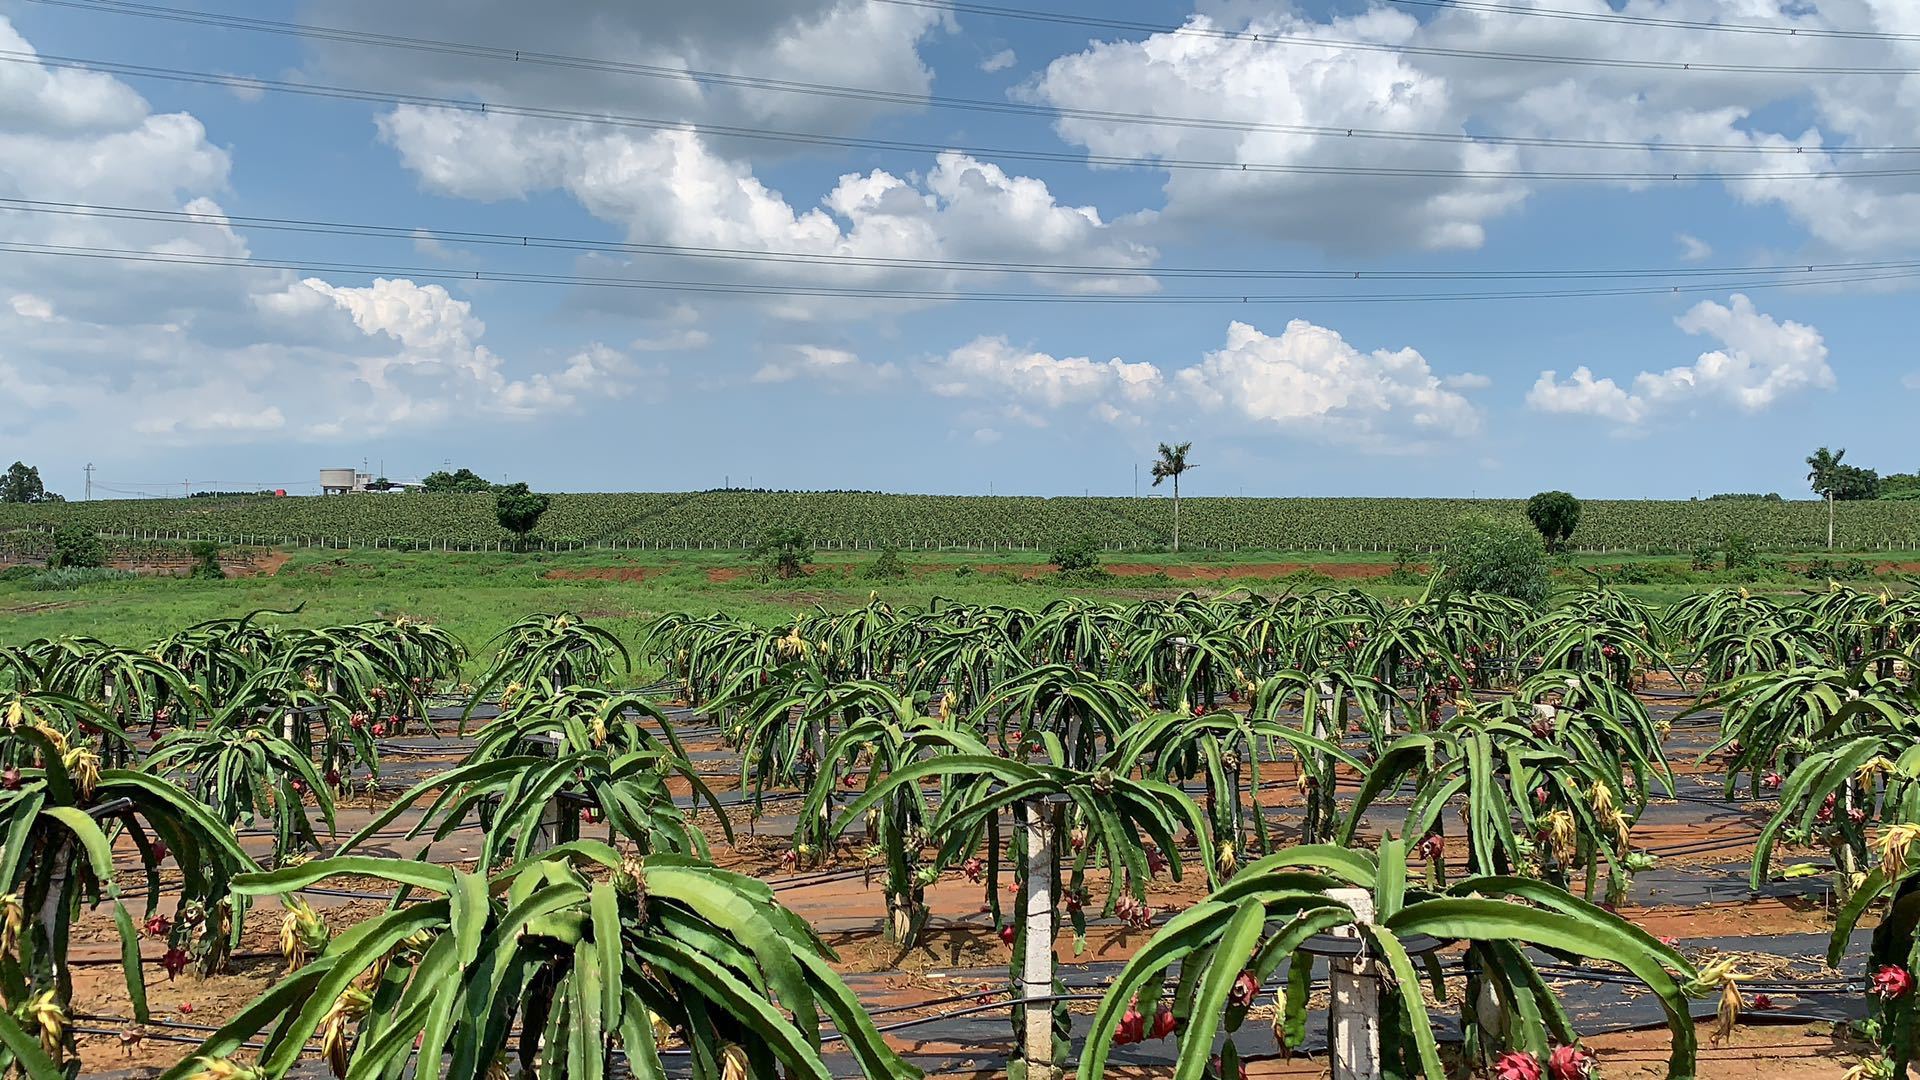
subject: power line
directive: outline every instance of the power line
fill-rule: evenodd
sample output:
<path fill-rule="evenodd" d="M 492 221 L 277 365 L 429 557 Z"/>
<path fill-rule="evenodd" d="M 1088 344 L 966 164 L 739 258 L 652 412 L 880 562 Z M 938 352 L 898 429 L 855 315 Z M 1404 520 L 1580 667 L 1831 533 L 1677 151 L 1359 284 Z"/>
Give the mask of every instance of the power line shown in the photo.
<path fill-rule="evenodd" d="M 116 0 L 29 0 L 43 5 L 319 40 L 577 70 L 585 70 L 694 83 L 893 104 L 1001 114 L 1049 120 L 1063 118 L 1120 124 L 1400 142 L 1516 146 L 1604 151 L 1773 154 L 1920 153 L 1920 146 L 1807 146 L 1741 143 L 1687 143 L 1478 134 L 1455 131 L 1407 131 L 1332 124 L 1291 124 L 1221 118 L 1147 114 L 846 86 L 595 58 L 228 15 Z"/>
<path fill-rule="evenodd" d="M 1823 27 L 1782 26 L 1778 24 L 1726 22 L 1639 15 L 1623 12 L 1597 12 L 1566 9 L 1529 7 L 1483 0 L 1385 0 L 1391 3 L 1409 6 L 1535 17 L 1558 20 L 1787 37 L 1897 42 L 1920 41 L 1920 34 Z"/>
<path fill-rule="evenodd" d="M 1152 169 L 1391 178 L 1503 179 L 1636 183 L 1905 177 L 1920 175 L 1920 168 L 1813 170 L 1781 172 L 1665 171 L 1659 172 L 1465 169 L 1254 162 L 1158 157 L 1134 157 L 1085 153 L 967 146 L 773 130 L 489 102 L 304 83 L 5 50 L 0 50 L 0 61 L 159 80 L 261 90 L 343 100 L 412 105 L 450 110 L 656 130 L 692 131 L 707 136 L 926 154 L 957 152 L 980 157 Z"/>
<path fill-rule="evenodd" d="M 684 281 L 582 275 L 538 274 L 423 267 L 400 267 L 318 261 L 274 260 L 90 247 L 0 242 L 0 253 L 77 258 L 119 262 L 379 276 L 402 276 L 432 280 L 477 281 L 724 295 L 825 297 L 851 299 L 1017 303 L 1236 306 L 1309 303 L 1354 304 L 1583 298 L 1792 288 L 1919 279 L 1920 270 L 1911 269 L 1867 274 L 1828 275 L 1809 273 L 1785 279 L 1551 290 L 1351 294 L 1043 294 L 1027 292 L 979 292 Z"/>
<path fill-rule="evenodd" d="M 186 211 L 0 197 L 0 211 L 161 223 L 212 228 L 236 226 L 250 229 L 412 241 L 420 239 L 501 247 L 647 255 L 760 263 L 834 266 L 855 269 L 886 269 L 1068 276 L 1259 280 L 1399 281 L 1689 278 L 1709 276 L 1849 273 L 1920 268 L 1920 260 L 1651 268 L 1541 268 L 1506 270 L 1397 271 L 1342 269 L 1299 269 L 1037 263 L 1006 260 L 950 260 L 644 243 L 466 230 L 228 214 L 220 217 Z"/>
<path fill-rule="evenodd" d="M 1194 36 L 1340 51 L 1359 51 L 1490 61 L 1658 71 L 1771 75 L 1900 75 L 1920 73 L 1920 69 L 1850 65 L 1792 66 L 1636 59 L 1455 48 L 1318 37 L 1295 34 L 1236 31 L 1185 24 L 1152 23 L 996 6 L 964 0 L 870 0 L 870 2 L 967 14 L 1097 28 L 1133 33 Z"/>

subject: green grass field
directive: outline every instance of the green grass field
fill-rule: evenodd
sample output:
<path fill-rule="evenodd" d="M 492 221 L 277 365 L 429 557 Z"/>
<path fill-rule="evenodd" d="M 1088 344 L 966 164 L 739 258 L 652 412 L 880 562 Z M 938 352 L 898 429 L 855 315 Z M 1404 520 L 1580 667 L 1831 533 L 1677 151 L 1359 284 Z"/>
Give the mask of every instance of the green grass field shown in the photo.
<path fill-rule="evenodd" d="M 1245 587 L 1268 593 L 1325 586 L 1357 587 L 1385 595 L 1412 595 L 1420 589 L 1417 572 L 1398 583 L 1381 575 L 1391 569 L 1392 556 L 1328 556 L 1297 552 L 1247 552 L 1228 560 L 1195 555 L 1108 559 L 1126 573 L 1109 579 L 1061 581 L 1040 557 L 942 553 L 902 558 L 910 573 L 904 580 L 878 581 L 865 576 L 873 555 L 823 552 L 806 579 L 763 581 L 739 553 L 451 554 L 299 551 L 272 575 L 216 580 L 150 575 L 45 591 L 24 580 L 0 581 L 0 645 L 46 636 L 87 635 L 122 643 L 140 643 L 197 622 L 262 609 L 301 609 L 288 620 L 315 625 L 403 615 L 429 620 L 451 629 L 479 653 L 491 636 L 518 617 L 536 611 L 570 610 L 604 623 L 629 640 L 636 639 L 649 616 L 666 611 L 722 611 L 773 624 L 815 604 L 834 610 L 859 604 L 875 593 L 896 605 L 923 605 L 936 597 L 1034 607 L 1066 594 L 1123 599 Z M 1692 572 L 1685 557 L 1586 557 L 1571 559 L 1556 572 L 1562 589 L 1582 588 L 1598 573 L 1617 582 L 1623 575 L 1647 580 L 1620 588 L 1650 602 L 1667 603 L 1698 590 L 1748 579 L 1721 571 Z M 1783 593 L 1825 587 L 1802 570 L 1810 556 L 1774 556 L 1752 588 Z M 1878 555 L 1872 566 L 1920 561 L 1920 552 Z M 1906 588 L 1897 572 L 1866 579 Z"/>

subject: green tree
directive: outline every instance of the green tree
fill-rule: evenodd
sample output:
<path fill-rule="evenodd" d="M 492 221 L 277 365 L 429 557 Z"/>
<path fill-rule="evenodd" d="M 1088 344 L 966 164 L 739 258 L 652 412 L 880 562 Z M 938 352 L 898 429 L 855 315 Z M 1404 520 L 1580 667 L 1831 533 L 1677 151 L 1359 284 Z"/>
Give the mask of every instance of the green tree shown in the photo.
<path fill-rule="evenodd" d="M 1834 546 L 1834 502 L 1876 499 L 1880 495 L 1881 481 L 1876 471 L 1845 464 L 1845 448 L 1833 453 L 1822 446 L 1805 461 L 1810 470 L 1807 476 L 1811 489 L 1827 500 L 1829 512 L 1827 547 L 1830 551 Z"/>
<path fill-rule="evenodd" d="M 776 576 L 784 580 L 800 576 L 805 572 L 804 567 L 812 563 L 814 551 L 813 544 L 802 530 L 788 526 L 768 528 L 752 551 L 752 557 L 760 565 L 763 577 Z"/>
<path fill-rule="evenodd" d="M 1179 485 L 1181 475 L 1194 466 L 1186 460 L 1192 445 L 1191 441 L 1175 445 L 1161 443 L 1158 447 L 1159 458 L 1152 465 L 1153 486 L 1158 487 L 1163 480 L 1171 478 L 1173 484 L 1174 520 L 1172 542 L 1172 551 L 1177 554 L 1180 546 L 1180 496 Z"/>
<path fill-rule="evenodd" d="M 1527 516 L 1551 552 L 1561 550 L 1576 530 L 1580 519 L 1582 507 L 1579 500 L 1565 491 L 1542 491 L 1529 498 L 1526 507 Z"/>
<path fill-rule="evenodd" d="M 46 491 L 37 467 L 28 465 L 16 460 L 0 478 L 0 502 L 13 503 L 33 503 L 63 501 L 60 496 Z"/>
<path fill-rule="evenodd" d="M 430 473 L 423 479 L 422 486 L 425 491 L 435 493 L 482 493 L 493 489 L 494 484 L 465 467 L 452 472 L 443 470 Z"/>
<path fill-rule="evenodd" d="M 193 560 L 189 573 L 189 577 L 221 579 L 227 576 L 219 560 L 219 545 L 211 541 L 199 541 L 188 544 L 188 551 Z"/>
<path fill-rule="evenodd" d="M 1540 539 L 1531 531 L 1516 524 L 1483 516 L 1470 516 L 1462 519 L 1449 534 L 1442 551 L 1443 583 L 1452 592 L 1499 594 L 1534 604 L 1544 602 L 1551 588 L 1547 553 Z"/>
<path fill-rule="evenodd" d="M 550 498 L 546 495 L 532 492 L 524 482 L 496 487 L 496 518 L 502 528 L 516 535 L 516 548 L 524 550 L 530 534 L 550 505 Z"/>
<path fill-rule="evenodd" d="M 48 566 L 53 569 L 74 568 L 96 568 L 106 565 L 106 548 L 91 529 L 74 524 L 63 524 L 57 528 L 53 536 L 53 550 L 48 559 Z"/>

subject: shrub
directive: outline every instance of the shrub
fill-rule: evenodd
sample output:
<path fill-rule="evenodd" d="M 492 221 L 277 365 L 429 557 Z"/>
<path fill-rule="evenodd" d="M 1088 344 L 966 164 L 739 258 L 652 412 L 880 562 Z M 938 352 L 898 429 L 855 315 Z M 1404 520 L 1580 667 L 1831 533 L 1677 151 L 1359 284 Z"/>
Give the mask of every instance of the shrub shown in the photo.
<path fill-rule="evenodd" d="M 1386 580 L 1389 584 L 1402 585 L 1411 585 L 1420 583 L 1421 577 L 1416 565 L 1417 554 L 1411 546 L 1404 545 L 1395 549 L 1393 567 Z"/>
<path fill-rule="evenodd" d="M 97 568 L 104 566 L 106 559 L 106 550 L 104 545 L 91 529 L 71 524 L 59 526 L 53 535 L 53 549 L 48 559 L 48 569 Z"/>
<path fill-rule="evenodd" d="M 65 567 L 37 572 L 30 580 L 28 587 L 36 591 L 59 591 L 77 588 L 84 585 L 107 581 L 129 580 L 138 576 L 132 571 L 101 567 Z"/>
<path fill-rule="evenodd" d="M 1053 580 L 1056 584 L 1070 586 L 1106 586 L 1117 580 L 1113 574 L 1095 565 L 1077 569 L 1062 569 L 1055 574 Z M 1027 580 L 1016 574 L 1009 574 L 1015 583 L 1027 583 Z"/>
<path fill-rule="evenodd" d="M 193 561 L 189 569 L 188 576 L 196 578 L 225 578 L 225 572 L 219 560 L 219 544 L 209 541 L 200 541 L 188 544 L 188 551 Z"/>
<path fill-rule="evenodd" d="M 882 547 L 878 557 L 861 568 L 861 576 L 869 580 L 888 581 L 904 580 L 908 575 L 907 568 L 901 560 L 897 548 L 890 544 Z"/>
<path fill-rule="evenodd" d="M 1716 568 L 1718 563 L 1718 552 L 1710 545 L 1703 544 L 1696 547 L 1693 553 L 1691 563 L 1691 569 L 1695 571 L 1710 571 Z"/>
<path fill-rule="evenodd" d="M 1067 572 L 1092 570 L 1098 566 L 1100 547 L 1091 537 L 1081 536 L 1062 540 L 1053 545 L 1050 561 L 1058 571 Z"/>
<path fill-rule="evenodd" d="M 787 580 L 804 574 L 806 566 L 813 562 L 814 548 L 812 543 L 800 529 L 791 527 L 775 527 L 767 529 L 752 551 L 752 556 L 760 568 L 762 581 L 772 576 Z"/>
<path fill-rule="evenodd" d="M 1536 604 L 1543 602 L 1551 590 L 1548 554 L 1539 536 L 1528 528 L 1485 516 L 1471 516 L 1461 519 L 1449 534 L 1442 555 L 1442 583 L 1447 589 L 1462 592 L 1489 592 Z"/>
<path fill-rule="evenodd" d="M 1728 536 L 1725 542 L 1722 558 L 1722 568 L 1729 571 L 1750 572 L 1757 573 L 1761 566 L 1761 560 L 1758 546 L 1751 536 L 1736 533 Z"/>

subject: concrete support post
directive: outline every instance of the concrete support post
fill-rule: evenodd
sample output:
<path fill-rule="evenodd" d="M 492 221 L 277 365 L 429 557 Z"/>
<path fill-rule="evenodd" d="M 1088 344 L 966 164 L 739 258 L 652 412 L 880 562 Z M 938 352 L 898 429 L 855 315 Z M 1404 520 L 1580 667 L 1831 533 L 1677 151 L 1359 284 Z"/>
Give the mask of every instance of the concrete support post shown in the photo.
<path fill-rule="evenodd" d="M 1359 958 L 1351 960 L 1334 960 L 1330 965 L 1330 1051 L 1332 1080 L 1380 1080 L 1380 1056 L 1381 983 L 1372 960 Z M 1371 924 L 1374 912 L 1371 893 L 1364 889 L 1343 888 L 1328 890 L 1328 896 L 1349 906 L 1355 912 L 1357 924 Z M 1360 937 L 1357 925 L 1334 930 L 1337 937 Z M 1416 986 L 1408 992 L 1419 992 Z"/>
<path fill-rule="evenodd" d="M 1026 821 L 1025 926 L 1025 947 L 1022 966 L 1022 997 L 1027 1003 L 1025 1011 L 1024 1053 L 1030 1080 L 1055 1080 L 1057 1074 L 1053 1057 L 1052 1003 L 1047 1000 L 1053 993 L 1054 944 L 1053 855 L 1055 841 L 1052 805 L 1043 799 L 1030 799 L 1021 805 Z"/>

